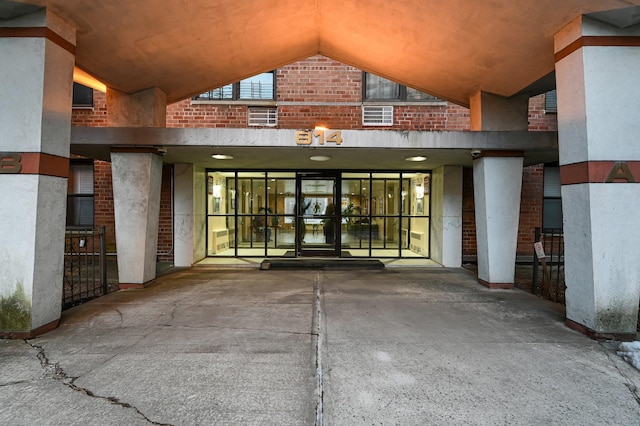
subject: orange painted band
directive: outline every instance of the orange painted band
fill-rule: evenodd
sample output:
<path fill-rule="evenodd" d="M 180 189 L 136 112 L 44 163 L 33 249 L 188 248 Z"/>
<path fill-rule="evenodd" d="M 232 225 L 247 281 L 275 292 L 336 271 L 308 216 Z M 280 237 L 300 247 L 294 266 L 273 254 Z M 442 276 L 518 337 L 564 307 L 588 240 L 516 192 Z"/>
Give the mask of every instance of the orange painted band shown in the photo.
<path fill-rule="evenodd" d="M 50 28 L 42 27 L 0 27 L 0 38 L 7 37 L 34 38 L 45 38 L 51 41 L 60 47 L 66 50 L 73 55 L 75 56 L 76 46 L 71 43 Z"/>
<path fill-rule="evenodd" d="M 560 175 L 561 185 L 567 185 L 587 183 L 605 183 L 617 162 L 618 161 L 588 161 L 565 165 L 560 167 Z M 627 161 L 625 162 L 636 182 L 640 182 L 640 161 Z M 629 183 L 626 179 L 618 178 L 611 181 L 610 183 Z"/>
<path fill-rule="evenodd" d="M 69 159 L 67 158 L 44 153 L 25 152 L 23 153 L 5 153 L 10 156 L 4 157 L 0 152 L 0 167 L 4 168 L 6 173 L 10 174 L 11 172 L 6 172 L 7 166 L 3 160 L 6 158 L 11 158 L 8 169 L 16 169 L 17 174 L 29 174 L 44 175 L 64 178 L 68 178 L 69 174 Z M 9 155 L 18 154 L 20 157 L 19 163 L 14 163 L 15 159 Z M 16 166 L 19 166 L 19 172 L 16 167 Z"/>
<path fill-rule="evenodd" d="M 575 51 L 583 47 L 593 46 L 616 47 L 640 47 L 640 36 L 584 36 L 579 38 L 562 49 L 555 54 L 555 62 L 558 62 Z"/>

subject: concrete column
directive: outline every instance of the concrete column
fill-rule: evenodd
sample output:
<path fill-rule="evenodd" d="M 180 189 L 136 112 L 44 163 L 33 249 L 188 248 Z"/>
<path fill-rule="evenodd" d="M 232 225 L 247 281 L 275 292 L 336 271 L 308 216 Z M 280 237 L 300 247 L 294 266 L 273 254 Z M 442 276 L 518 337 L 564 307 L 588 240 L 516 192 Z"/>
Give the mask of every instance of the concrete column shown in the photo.
<path fill-rule="evenodd" d="M 60 317 L 63 280 L 67 179 L 69 171 L 69 155 L 73 68 L 75 59 L 75 29 L 49 10 L 42 10 L 11 20 L 0 21 L 0 135 L 0 235 L 2 239 L 0 246 L 0 337 L 29 338 L 56 327 Z"/>
<path fill-rule="evenodd" d="M 157 88 L 152 88 L 132 94 L 126 94 L 118 91 L 112 88 L 108 88 L 107 95 L 108 123 L 110 127 L 166 127 L 166 96 L 162 91 Z"/>
<path fill-rule="evenodd" d="M 206 202 L 205 197 L 205 170 L 192 164 L 179 163 L 174 165 L 175 177 L 175 185 L 174 189 L 175 197 L 175 210 L 174 221 L 175 245 L 174 266 L 191 266 L 206 256 L 205 247 Z"/>
<path fill-rule="evenodd" d="M 432 246 L 431 259 L 447 267 L 460 267 L 462 263 L 462 205 L 463 175 L 461 166 L 445 166 L 433 170 L 431 188 L 431 224 Z"/>
<path fill-rule="evenodd" d="M 470 98 L 470 107 L 471 131 L 528 131 L 528 102 L 529 98 L 528 94 L 524 94 L 516 96 L 510 98 L 506 98 L 488 93 L 479 91 Z"/>
<path fill-rule="evenodd" d="M 555 42 L 556 73 L 558 96 L 559 141 L 565 244 L 566 316 L 567 325 L 595 338 L 635 339 L 640 288 L 640 258 L 636 248 L 640 239 L 640 227 L 637 222 L 640 209 L 640 101 L 640 47 L 638 26 L 622 29 L 581 16 L 556 33 Z"/>
<path fill-rule="evenodd" d="M 515 266 L 523 168 L 523 153 L 516 151 L 484 151 L 474 157 L 474 190 L 478 271 L 479 282 L 491 288 L 513 288 L 515 279 Z M 470 99 L 471 113 L 471 128 L 475 131 L 528 131 L 528 94 L 506 98 L 479 91 Z"/>
<path fill-rule="evenodd" d="M 174 216 L 174 235 L 175 239 L 174 250 L 174 265 L 178 267 L 185 267 L 192 266 L 195 261 L 193 248 L 195 240 L 194 227 L 194 164 L 178 163 L 174 165 L 174 207 L 175 211 Z"/>
<path fill-rule="evenodd" d="M 162 161 L 156 150 L 152 148 L 120 146 L 112 147 L 111 154 L 113 182 L 116 242 L 120 288 L 142 287 L 156 278 L 156 261 L 160 198 L 162 171 Z M 108 87 L 107 94 L 108 123 L 110 127 L 164 127 L 166 123 L 166 95 L 156 87 L 131 94 L 123 93 Z"/>
<path fill-rule="evenodd" d="M 162 172 L 162 161 L 160 156 L 151 149 L 143 148 L 112 148 L 111 154 L 117 257 L 120 288 L 142 287 L 156 278 L 156 260 Z"/>
<path fill-rule="evenodd" d="M 490 288 L 513 288 L 514 284 L 517 243 L 523 168 L 523 160 L 522 153 L 515 152 L 511 154 L 503 152 L 486 152 L 474 161 L 474 194 L 477 248 L 478 274 L 479 282 Z"/>

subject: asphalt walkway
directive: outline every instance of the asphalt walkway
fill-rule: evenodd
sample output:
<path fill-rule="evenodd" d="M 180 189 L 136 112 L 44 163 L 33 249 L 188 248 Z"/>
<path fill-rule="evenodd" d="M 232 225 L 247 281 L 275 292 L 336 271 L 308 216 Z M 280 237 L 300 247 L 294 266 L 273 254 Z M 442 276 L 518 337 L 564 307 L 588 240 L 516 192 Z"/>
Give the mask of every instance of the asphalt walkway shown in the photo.
<path fill-rule="evenodd" d="M 390 268 L 380 271 L 262 271 L 251 268 L 228 269 L 197 267 L 163 275 L 147 289 L 120 291 L 63 312 L 60 328 L 30 341 L 0 340 L 0 425 L 214 425 L 598 425 L 640 425 L 640 373 L 616 355 L 613 344 L 599 343 L 566 328 L 561 307 L 520 290 L 488 290 L 478 284 L 471 272 L 461 269 L 421 268 Z"/>

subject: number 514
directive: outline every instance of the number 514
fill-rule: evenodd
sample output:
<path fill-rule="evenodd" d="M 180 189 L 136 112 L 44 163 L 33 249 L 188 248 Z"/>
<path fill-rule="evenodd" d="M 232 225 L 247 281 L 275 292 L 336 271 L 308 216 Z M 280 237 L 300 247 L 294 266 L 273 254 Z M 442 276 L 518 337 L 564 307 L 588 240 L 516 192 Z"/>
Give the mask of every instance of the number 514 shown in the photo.
<path fill-rule="evenodd" d="M 296 144 L 301 145 L 312 145 L 314 138 L 317 138 L 320 145 L 324 145 L 325 142 L 330 143 L 334 143 L 340 145 L 343 140 L 341 136 L 341 131 L 333 131 L 327 134 L 325 139 L 325 130 L 321 129 L 314 129 L 316 130 L 302 131 L 296 131 Z"/>

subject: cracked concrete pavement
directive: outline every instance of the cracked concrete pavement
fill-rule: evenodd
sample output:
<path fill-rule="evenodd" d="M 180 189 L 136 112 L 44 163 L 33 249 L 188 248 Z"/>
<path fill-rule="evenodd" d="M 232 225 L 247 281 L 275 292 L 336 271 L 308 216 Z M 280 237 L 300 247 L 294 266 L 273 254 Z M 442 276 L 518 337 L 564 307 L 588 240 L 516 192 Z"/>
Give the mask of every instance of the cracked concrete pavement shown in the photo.
<path fill-rule="evenodd" d="M 488 290 L 477 284 L 473 275 L 464 269 L 420 268 L 391 268 L 381 271 L 268 271 L 198 267 L 162 275 L 147 289 L 121 291 L 65 311 L 59 328 L 29 341 L 0 340 L 0 424 L 15 425 L 123 425 L 206 425 L 210 424 L 347 425 L 392 424 L 565 425 L 640 424 L 639 372 L 615 355 L 615 342 L 597 343 L 565 327 L 561 307 L 518 290 Z"/>

